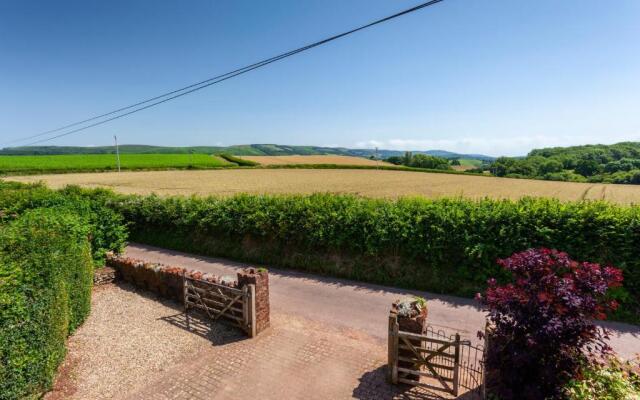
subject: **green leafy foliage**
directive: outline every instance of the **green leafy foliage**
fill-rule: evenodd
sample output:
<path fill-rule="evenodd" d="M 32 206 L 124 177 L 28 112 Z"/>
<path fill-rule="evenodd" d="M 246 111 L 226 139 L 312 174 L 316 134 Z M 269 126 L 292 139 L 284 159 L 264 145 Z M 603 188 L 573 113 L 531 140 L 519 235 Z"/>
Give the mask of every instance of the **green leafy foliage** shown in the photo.
<path fill-rule="evenodd" d="M 485 168 L 497 176 L 529 178 L 568 181 L 640 184 L 640 143 L 632 142 L 625 142 L 611 145 L 593 145 L 536 149 L 531 151 L 526 157 L 520 158 L 499 157 L 489 166 Z"/>
<path fill-rule="evenodd" d="M 565 387 L 565 397 L 569 400 L 635 400 L 640 399 L 640 360 L 624 362 L 614 359 L 603 365 L 594 363 L 585 365 L 580 376 L 569 382 Z"/>
<path fill-rule="evenodd" d="M 122 216 L 107 205 L 108 202 L 113 201 L 113 194 L 105 190 L 86 190 L 71 186 L 59 191 L 53 191 L 40 184 L 28 185 L 24 184 L 0 181 L 0 224 L 13 220 L 28 210 L 42 207 L 49 208 L 53 207 L 61 211 L 73 212 L 84 220 L 88 226 L 92 249 L 92 253 L 96 264 L 101 264 L 107 251 L 121 252 L 124 247 L 127 237 L 127 230 Z"/>
<path fill-rule="evenodd" d="M 131 224 L 132 240 L 187 251 L 222 256 L 372 282 L 464 296 L 470 296 L 482 290 L 488 277 L 506 278 L 506 273 L 496 266 L 495 260 L 532 247 L 553 247 L 563 249 L 573 257 L 616 266 L 624 271 L 625 287 L 612 290 L 612 296 L 621 304 L 614 318 L 630 321 L 640 321 L 640 207 L 619 206 L 604 202 L 561 202 L 557 200 L 526 198 L 519 201 L 409 198 L 393 201 L 327 194 L 306 196 L 272 196 L 240 195 L 228 198 L 139 197 L 126 195 L 111 203 Z"/>
<path fill-rule="evenodd" d="M 22 215 L 0 229 L 0 399 L 4 400 L 34 397 L 48 388 L 65 353 L 65 338 L 82 323 L 89 313 L 93 268 L 90 245 L 87 239 L 90 230 L 83 220 L 64 210 L 51 208 L 25 211 Z"/>
<path fill-rule="evenodd" d="M 410 152 L 406 152 L 403 156 L 391 156 L 386 159 L 387 162 L 397 165 L 403 165 L 408 167 L 429 169 L 446 170 L 452 169 L 449 162 L 446 158 L 423 154 L 414 154 Z M 460 165 L 460 161 L 455 165 Z"/>

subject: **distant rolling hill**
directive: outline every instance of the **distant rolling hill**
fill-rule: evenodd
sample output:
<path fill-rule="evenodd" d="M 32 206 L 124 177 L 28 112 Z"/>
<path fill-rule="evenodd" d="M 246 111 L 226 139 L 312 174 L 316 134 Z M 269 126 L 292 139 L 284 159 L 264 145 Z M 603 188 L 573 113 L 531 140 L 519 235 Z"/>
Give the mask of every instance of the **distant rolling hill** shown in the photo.
<path fill-rule="evenodd" d="M 338 147 L 304 146 L 296 146 L 269 144 L 250 144 L 248 145 L 237 145 L 225 147 L 217 146 L 170 147 L 146 145 L 121 145 L 119 149 L 121 154 L 180 154 L 189 153 L 204 154 L 225 153 L 240 156 L 255 156 L 266 155 L 270 156 L 287 155 L 339 155 L 368 157 L 376 153 L 374 149 L 353 149 Z M 0 155 L 57 155 L 80 154 L 115 154 L 115 146 L 78 147 L 70 146 L 30 146 L 28 147 L 13 147 L 0 149 Z M 441 150 L 428 150 L 426 151 L 411 151 L 415 154 L 427 154 L 447 158 L 472 159 L 492 161 L 494 157 L 478 154 L 462 154 Z M 405 151 L 391 150 L 378 150 L 378 155 L 383 158 L 402 155 Z"/>

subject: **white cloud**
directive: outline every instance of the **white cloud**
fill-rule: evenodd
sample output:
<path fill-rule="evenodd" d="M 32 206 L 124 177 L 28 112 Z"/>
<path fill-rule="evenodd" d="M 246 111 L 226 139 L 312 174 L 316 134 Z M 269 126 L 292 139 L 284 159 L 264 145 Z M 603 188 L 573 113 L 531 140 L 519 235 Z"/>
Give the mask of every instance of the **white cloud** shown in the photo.
<path fill-rule="evenodd" d="M 394 139 L 361 141 L 354 144 L 359 148 L 372 148 L 377 147 L 381 149 L 394 150 L 444 150 L 462 153 L 477 153 L 495 156 L 507 155 L 511 156 L 524 155 L 534 148 L 565 146 L 602 143 L 609 144 L 624 141 L 635 141 L 640 140 L 640 134 L 625 136 L 590 137 L 586 136 L 549 136 L 545 135 L 501 137 L 471 137 L 456 139 Z"/>

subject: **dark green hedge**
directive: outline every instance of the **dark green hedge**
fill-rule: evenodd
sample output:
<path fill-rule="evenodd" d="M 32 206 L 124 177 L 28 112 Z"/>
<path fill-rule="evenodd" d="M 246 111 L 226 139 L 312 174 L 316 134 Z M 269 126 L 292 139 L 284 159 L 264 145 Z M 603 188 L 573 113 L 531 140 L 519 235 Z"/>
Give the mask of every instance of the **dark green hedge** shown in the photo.
<path fill-rule="evenodd" d="M 105 252 L 110 251 L 120 252 L 124 247 L 127 237 L 127 231 L 125 223 L 121 215 L 104 204 L 113 198 L 113 193 L 105 190 L 85 190 L 71 186 L 59 191 L 51 190 L 40 184 L 34 184 L 30 185 L 18 183 L 0 181 L 0 224 L 8 222 L 16 218 L 27 210 L 43 207 L 55 207 L 59 209 L 66 209 L 82 217 L 86 222 L 89 228 L 93 257 L 97 266 L 103 264 Z"/>
<path fill-rule="evenodd" d="M 486 279 L 493 276 L 504 277 L 495 263 L 496 259 L 532 247 L 543 246 L 567 251 L 574 259 L 614 264 L 624 270 L 625 288 L 614 293 L 622 304 L 615 318 L 633 322 L 640 322 L 640 207 L 623 207 L 604 202 L 581 202 L 565 203 L 550 199 L 523 199 L 519 201 L 448 199 L 431 200 L 414 198 L 392 201 L 326 194 L 306 196 L 258 196 L 244 195 L 228 198 L 195 198 L 123 197 L 111 204 L 131 223 L 132 239 L 141 242 L 205 254 L 222 256 L 372 282 L 451 294 L 469 296 L 485 288 Z"/>
<path fill-rule="evenodd" d="M 89 313 L 92 282 L 93 265 L 88 237 L 89 229 L 84 220 L 62 209 L 49 208 L 25 211 L 21 216 L 0 228 L 0 400 L 36 397 L 50 386 L 57 367 L 64 358 L 66 337 L 82 323 Z"/>
<path fill-rule="evenodd" d="M 259 165 L 259 163 L 239 157 L 232 155 L 224 153 L 220 154 L 218 154 L 218 156 L 229 162 L 236 164 L 240 166 L 250 167 Z"/>

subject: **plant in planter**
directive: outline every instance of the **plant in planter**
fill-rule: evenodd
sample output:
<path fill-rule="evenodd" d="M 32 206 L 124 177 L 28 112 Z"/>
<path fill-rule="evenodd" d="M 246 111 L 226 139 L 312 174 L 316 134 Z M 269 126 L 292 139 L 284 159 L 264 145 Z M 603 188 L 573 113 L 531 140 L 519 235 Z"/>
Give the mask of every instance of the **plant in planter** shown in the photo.
<path fill-rule="evenodd" d="M 616 309 L 617 303 L 608 299 L 607 293 L 610 288 L 621 286 L 622 272 L 617 268 L 586 262 L 577 262 L 561 251 L 540 248 L 520 252 L 497 262 L 512 274 L 511 282 L 501 286 L 492 278 L 484 296 L 478 295 L 487 311 L 490 325 L 486 362 L 487 389 L 502 399 L 540 399 L 561 397 L 563 385 L 576 376 L 587 355 L 597 356 L 609 353 L 611 348 L 606 344 L 607 332 L 595 326 L 593 320 L 606 318 L 606 313 Z"/>
<path fill-rule="evenodd" d="M 415 297 L 413 298 L 395 302 L 392 306 L 392 310 L 395 310 L 398 316 L 399 330 L 420 334 L 424 332 L 426 327 L 426 322 L 428 311 L 425 298 Z"/>

